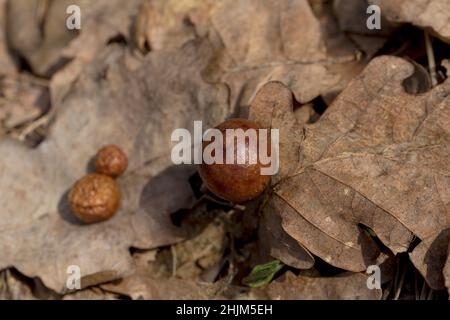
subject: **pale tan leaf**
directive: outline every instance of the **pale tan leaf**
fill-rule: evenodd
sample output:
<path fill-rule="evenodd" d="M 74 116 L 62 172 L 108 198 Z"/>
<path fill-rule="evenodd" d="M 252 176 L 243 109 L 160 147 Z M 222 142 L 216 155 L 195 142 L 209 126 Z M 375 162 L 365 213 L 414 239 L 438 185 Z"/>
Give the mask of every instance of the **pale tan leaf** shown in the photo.
<path fill-rule="evenodd" d="M 70 94 L 66 97 L 48 137 L 37 149 L 31 150 L 10 140 L 0 142 L 0 152 L 3 156 L 0 162 L 1 221 L 0 226 L 0 269 L 13 265 L 28 277 L 38 277 L 51 289 L 61 292 L 65 290 L 67 266 L 78 265 L 81 269 L 83 287 L 118 278 L 131 273 L 134 268 L 129 251 L 129 247 L 150 248 L 169 244 L 181 240 L 184 234 L 170 222 L 170 214 L 193 203 L 193 195 L 187 178 L 196 170 L 189 166 L 174 166 L 170 158 L 171 147 L 170 136 L 175 128 L 191 128 L 193 120 L 203 120 L 205 126 L 211 126 L 223 120 L 230 111 L 224 86 L 206 84 L 200 76 L 211 55 L 211 47 L 205 42 L 192 42 L 179 51 L 160 52 L 148 55 L 138 70 L 129 72 L 124 62 L 127 53 L 119 46 L 112 46 L 100 54 L 81 75 Z M 122 147 L 129 156 L 129 169 L 118 181 L 123 197 L 121 208 L 114 218 L 103 223 L 91 225 L 80 225 L 68 210 L 66 194 L 74 182 L 86 173 L 89 161 L 101 146 L 112 142 Z"/>
<path fill-rule="evenodd" d="M 411 23 L 415 25 L 429 30 L 446 42 L 450 42 L 450 24 L 448 23 L 450 18 L 450 2 L 446 0 L 399 0 L 395 1 L 383 0 L 369 0 L 370 3 L 380 6 L 382 15 L 386 17 L 388 20 L 396 22 Z"/>
<path fill-rule="evenodd" d="M 387 56 L 374 59 L 360 76 L 353 80 L 316 124 L 307 126 L 301 146 L 298 171 L 277 185 L 272 200 L 275 212 L 281 216 L 283 229 L 300 244 L 332 265 L 352 271 L 361 271 L 374 262 L 378 254 L 377 246 L 358 226 L 362 224 L 370 227 L 385 245 L 395 253 L 407 251 L 414 234 L 423 240 L 436 238 L 438 234 L 448 227 L 450 219 L 448 212 L 450 181 L 447 176 L 449 172 L 447 163 L 450 137 L 447 129 L 450 86 L 449 81 L 424 94 L 416 95 L 406 93 L 401 83 L 413 74 L 414 66 L 402 59 Z"/>
<path fill-rule="evenodd" d="M 313 276 L 305 274 L 295 275 L 289 271 L 280 278 L 269 284 L 266 288 L 257 290 L 257 297 L 265 299 L 288 300 L 327 300 L 331 299 L 338 300 L 379 300 L 381 297 L 381 290 L 377 289 L 369 289 L 367 286 L 367 276 L 357 273 L 346 272 L 337 276 L 331 277 L 327 277 Z"/>

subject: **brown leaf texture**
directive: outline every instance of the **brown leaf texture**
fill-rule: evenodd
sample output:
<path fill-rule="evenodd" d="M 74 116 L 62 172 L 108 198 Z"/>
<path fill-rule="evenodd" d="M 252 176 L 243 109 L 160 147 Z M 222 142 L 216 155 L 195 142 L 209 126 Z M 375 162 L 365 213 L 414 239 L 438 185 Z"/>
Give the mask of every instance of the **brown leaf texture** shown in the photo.
<path fill-rule="evenodd" d="M 70 59 L 76 56 L 81 58 L 85 61 L 89 61 L 111 40 L 120 35 L 127 38 L 132 21 L 132 16 L 137 9 L 138 1 L 132 0 L 124 2 L 119 0 L 101 0 L 93 2 L 88 0 L 80 0 L 70 1 L 66 0 L 54 1 L 30 0 L 8 1 L 8 8 L 7 31 L 10 36 L 10 46 L 25 58 L 35 73 L 44 76 L 50 76 Z M 64 27 L 67 19 L 66 10 L 70 5 L 78 5 L 81 10 L 82 24 L 80 32 L 76 30 L 70 30 Z M 117 10 L 120 6 L 121 10 Z"/>
<path fill-rule="evenodd" d="M 149 248 L 170 244 L 182 239 L 183 234 L 171 224 L 169 214 L 192 203 L 193 195 L 188 180 L 194 169 L 188 166 L 173 167 L 170 157 L 171 145 L 170 141 L 171 133 L 175 128 L 191 128 L 193 120 L 203 120 L 205 125 L 211 126 L 223 120 L 230 111 L 224 86 L 205 84 L 200 74 L 211 55 L 211 48 L 206 42 L 196 41 L 185 45 L 182 50 L 155 52 L 148 55 L 136 71 L 128 70 L 124 61 L 127 54 L 122 47 L 113 45 L 104 50 L 83 72 L 62 105 L 48 138 L 36 149 L 31 150 L 9 139 L 1 140 L 0 153 L 4 155 L 0 161 L 0 208 L 0 252 L 0 268 L 14 266 L 26 276 L 41 278 L 45 285 L 58 292 L 64 291 L 68 265 L 78 265 L 81 269 L 83 287 L 121 277 L 132 272 L 133 265 L 128 249 L 132 247 Z M 120 145 L 130 158 L 128 171 L 118 181 L 122 194 L 121 210 L 110 220 L 99 224 L 82 226 L 72 217 L 67 205 L 67 191 L 75 181 L 86 173 L 88 162 L 101 146 L 110 143 Z"/>
<path fill-rule="evenodd" d="M 348 82 L 352 77 L 360 72 L 366 61 L 359 61 L 354 57 L 357 48 L 344 32 L 340 31 L 330 4 L 310 3 L 306 0 L 286 1 L 271 0 L 257 1 L 252 0 L 238 1 L 227 0 L 217 1 L 202 1 L 198 0 L 174 1 L 156 0 L 158 1 L 144 1 L 140 8 L 136 31 L 133 36 L 141 51 L 180 47 L 187 41 L 196 37 L 208 37 L 216 50 L 217 56 L 211 66 L 211 81 L 221 81 L 227 83 L 231 92 L 231 105 L 237 107 L 247 107 L 260 87 L 269 81 L 278 80 L 288 86 L 293 92 L 297 101 L 302 103 L 310 101 L 320 95 L 334 97 Z M 365 35 L 361 36 L 367 43 L 376 42 L 378 49 L 384 42 L 386 38 L 380 38 L 378 32 L 373 33 L 377 36 Z M 326 7 L 318 17 L 311 8 L 317 5 Z M 370 49 L 366 54 L 369 58 L 377 51 L 369 45 Z M 348 10 L 349 15 L 359 14 L 353 10 Z"/>
<path fill-rule="evenodd" d="M 449 294 L 450 292 L 450 242 L 449 244 L 449 248 L 446 262 L 444 267 L 443 274 L 443 275 L 445 279 L 445 286 L 447 287 Z"/>
<path fill-rule="evenodd" d="M 372 290 L 367 288 L 367 276 L 359 273 L 346 272 L 337 276 L 331 277 L 316 277 L 306 274 L 301 274 L 297 276 L 288 270 L 281 278 L 276 280 L 269 284 L 266 288 L 255 290 L 257 298 L 276 300 L 316 300 L 335 299 L 344 300 L 348 299 L 355 300 L 379 300 L 381 297 L 381 290 L 376 289 Z"/>
<path fill-rule="evenodd" d="M 364 271 L 368 265 L 373 264 L 379 252 L 376 245 L 360 228 L 360 224 L 371 227 L 383 243 L 395 253 L 407 251 L 414 235 L 422 239 L 428 253 L 430 249 L 429 239 L 434 239 L 449 226 L 449 170 L 447 158 L 450 151 L 448 126 L 450 85 L 448 81 L 423 94 L 415 95 L 406 93 L 402 83 L 414 73 L 414 66 L 401 58 L 383 56 L 374 59 L 359 77 L 355 78 L 315 124 L 305 126 L 300 148 L 298 166 L 294 173 L 283 177 L 276 187 L 271 202 L 276 214 L 280 215 L 283 229 L 303 247 L 333 265 L 351 271 Z M 423 270 L 422 264 L 428 264 L 424 259 L 414 259 L 418 269 Z M 438 285 L 428 277 L 427 281 L 435 287 L 442 287 L 442 280 Z"/>
<path fill-rule="evenodd" d="M 450 44 L 450 24 L 448 23 L 450 18 L 450 2 L 446 0 L 400 0 L 396 1 L 382 0 L 369 0 L 370 3 L 380 6 L 382 15 L 386 17 L 389 20 L 395 22 L 400 22 L 411 23 L 415 25 L 429 30 L 444 41 Z"/>

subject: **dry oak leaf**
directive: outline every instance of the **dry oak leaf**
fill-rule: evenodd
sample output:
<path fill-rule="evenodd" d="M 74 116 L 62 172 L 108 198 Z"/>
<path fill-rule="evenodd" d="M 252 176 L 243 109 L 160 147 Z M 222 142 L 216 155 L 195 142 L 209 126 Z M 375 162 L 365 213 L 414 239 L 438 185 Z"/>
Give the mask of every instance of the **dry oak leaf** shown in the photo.
<path fill-rule="evenodd" d="M 211 11 L 210 17 L 211 25 L 210 37 L 216 48 L 224 48 L 221 52 L 220 67 L 223 71 L 219 76 L 220 80 L 228 84 L 231 90 L 231 104 L 237 106 L 248 106 L 256 93 L 263 84 L 269 81 L 281 81 L 291 89 L 297 101 L 304 103 L 335 90 L 342 89 L 341 85 L 342 75 L 332 70 L 334 64 L 354 62 L 353 50 L 342 55 L 334 56 L 328 50 L 322 23 L 314 14 L 307 0 L 274 0 L 256 1 L 252 0 L 240 1 L 225 0 L 219 2 Z M 343 48 L 347 46 L 353 47 L 349 42 L 341 43 Z M 251 19 L 252 15 L 259 19 Z"/>
<path fill-rule="evenodd" d="M 270 201 L 273 213 L 280 215 L 283 229 L 303 247 L 333 265 L 351 271 L 361 271 L 374 262 L 379 253 L 378 248 L 358 225 L 363 224 L 373 229 L 382 242 L 395 253 L 407 251 L 414 235 L 428 243 L 449 226 L 450 184 L 448 158 L 450 151 L 450 133 L 447 129 L 450 121 L 450 81 L 446 82 L 423 94 L 415 95 L 406 93 L 402 83 L 414 73 L 414 66 L 401 58 L 383 56 L 375 59 L 369 64 L 361 75 L 355 78 L 315 124 L 305 126 L 304 133 L 296 138 L 300 143 L 293 142 L 297 159 L 297 168 L 281 178 Z M 280 142 L 280 162 L 288 153 L 283 153 Z M 425 259 L 416 259 L 415 264 L 425 264 Z M 272 110 L 275 106 L 269 101 L 266 108 Z M 286 134 L 280 133 L 280 140 Z"/>
<path fill-rule="evenodd" d="M 7 0 L 0 0 L 0 75 L 11 74 L 16 74 L 17 68 L 11 55 L 8 49 L 7 43 L 6 26 L 6 9 Z"/>
<path fill-rule="evenodd" d="M 126 40 L 132 25 L 133 17 L 137 10 L 139 0 L 122 1 L 118 0 L 99 0 L 94 2 L 87 0 L 63 0 L 53 1 L 31 0 L 16 0 L 8 2 L 7 21 L 7 32 L 11 47 L 27 60 L 34 73 L 44 76 L 50 76 L 63 65 L 76 56 L 86 61 L 91 61 L 95 55 L 111 40 L 121 35 Z M 69 16 L 66 11 L 71 4 L 79 6 L 81 13 L 81 30 L 69 30 L 66 26 L 66 21 Z"/>
<path fill-rule="evenodd" d="M 143 0 L 139 8 L 139 12 L 136 19 L 136 27 L 132 36 L 137 46 L 142 52 L 167 49 L 171 48 L 175 49 L 180 47 L 185 43 L 200 36 L 205 36 L 207 32 L 206 23 L 208 19 L 210 9 L 213 7 L 214 0 L 185 0 L 181 1 L 175 0 Z"/>
<path fill-rule="evenodd" d="M 338 300 L 380 300 L 382 293 L 380 289 L 369 289 L 367 286 L 367 276 L 359 273 L 346 272 L 334 277 L 328 277 L 312 276 L 302 273 L 298 276 L 289 271 L 282 276 L 269 284 L 266 288 L 254 290 L 256 297 L 261 299 L 282 300 L 327 300 L 331 299 Z"/>
<path fill-rule="evenodd" d="M 450 295 L 450 242 L 448 248 L 449 248 L 447 258 L 447 260 L 444 267 L 443 273 L 445 280 L 445 285 L 447 288 Z"/>
<path fill-rule="evenodd" d="M 123 279 L 116 283 L 110 283 L 102 285 L 102 289 L 115 293 L 128 296 L 134 300 L 199 300 L 224 299 L 223 296 L 217 294 L 221 288 L 219 284 L 202 283 L 192 280 L 187 280 L 176 278 L 160 278 L 144 277 L 136 275 L 132 275 Z"/>
<path fill-rule="evenodd" d="M 271 80 L 280 80 L 292 89 L 298 101 L 307 102 L 318 96 L 338 92 L 346 85 L 353 74 L 359 73 L 364 63 L 357 62 L 354 55 L 356 48 L 339 28 L 332 13 L 320 18 L 316 17 L 307 0 L 254 0 L 234 1 L 230 0 L 210 1 L 199 0 L 179 1 L 156 0 L 143 2 L 137 21 L 135 36 L 139 48 L 144 51 L 149 49 L 156 50 L 181 46 L 186 41 L 193 38 L 207 36 L 216 50 L 217 56 L 211 67 L 211 82 L 225 82 L 231 89 L 231 106 L 247 106 L 260 86 Z"/>
<path fill-rule="evenodd" d="M 111 292 L 127 296 L 133 299 L 144 299 L 148 300 L 161 299 L 206 299 L 219 298 L 218 294 L 222 286 L 221 282 L 213 283 L 200 282 L 197 274 L 193 273 L 188 269 L 186 270 L 186 264 L 193 265 L 190 261 L 186 261 L 187 255 L 195 253 L 202 255 L 198 249 L 190 250 L 189 246 L 198 244 L 198 240 L 205 241 L 208 234 L 204 234 L 175 245 L 178 249 L 172 248 L 169 257 L 161 253 L 157 249 L 133 254 L 133 258 L 136 265 L 135 273 L 117 281 L 101 285 L 101 289 Z M 191 259 L 199 261 L 198 256 Z M 210 240 L 210 245 L 215 245 Z M 196 240 L 195 238 L 205 238 Z M 180 267 L 185 270 L 179 270 Z M 170 269 L 166 270 L 168 266 Z M 182 246 L 186 244 L 184 248 Z"/>
<path fill-rule="evenodd" d="M 181 208 L 190 207 L 194 198 L 187 178 L 196 170 L 189 166 L 174 166 L 170 158 L 172 144 L 169 137 L 175 128 L 192 128 L 194 120 L 203 120 L 205 126 L 212 126 L 220 122 L 230 113 L 226 88 L 222 85 L 212 85 L 204 82 L 200 74 L 211 55 L 211 49 L 207 42 L 195 41 L 176 51 L 162 51 L 148 54 L 137 71 L 128 70 L 124 61 L 128 51 L 118 45 L 112 45 L 102 52 L 82 73 L 56 115 L 56 119 L 47 138 L 38 148 L 31 150 L 16 142 L 6 139 L 0 142 L 0 152 L 3 156 L 0 161 L 0 269 L 13 266 L 28 277 L 39 277 L 47 287 L 59 292 L 65 291 L 68 265 L 78 265 L 82 271 L 82 287 L 118 278 L 131 273 L 134 267 L 129 251 L 129 247 L 148 248 L 171 244 L 182 239 L 183 233 L 171 223 L 170 214 Z M 122 194 L 121 208 L 112 219 L 100 224 L 80 225 L 70 212 L 67 203 L 67 191 L 75 181 L 85 174 L 88 161 L 102 145 L 110 143 L 118 144 L 129 156 L 129 169 L 118 181 Z"/>
<path fill-rule="evenodd" d="M 446 0 L 369 0 L 369 3 L 377 5 L 380 7 L 382 15 L 392 22 L 410 23 L 419 27 L 427 29 L 447 43 L 450 43 L 450 26 L 449 22 L 450 18 L 450 2 Z"/>
<path fill-rule="evenodd" d="M 260 89 L 253 100 L 249 112 L 249 118 L 256 121 L 266 128 L 279 128 L 279 172 L 276 176 L 272 177 L 271 184 L 276 185 L 282 179 L 292 174 L 297 167 L 300 150 L 301 137 L 303 133 L 304 122 L 299 121 L 293 114 L 293 95 L 289 88 L 284 85 L 280 82 L 269 82 Z M 260 248 L 262 252 L 280 260 L 290 266 L 301 269 L 310 269 L 314 264 L 314 258 L 304 247 L 285 232 L 281 225 L 281 219 L 277 213 L 278 209 L 275 202 L 271 201 L 263 208 L 258 233 Z"/>

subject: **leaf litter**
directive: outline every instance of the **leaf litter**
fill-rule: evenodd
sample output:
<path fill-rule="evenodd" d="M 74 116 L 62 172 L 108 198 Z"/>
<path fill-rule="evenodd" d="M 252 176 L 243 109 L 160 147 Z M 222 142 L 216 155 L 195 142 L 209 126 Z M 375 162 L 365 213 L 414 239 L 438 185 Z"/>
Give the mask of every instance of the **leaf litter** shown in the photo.
<path fill-rule="evenodd" d="M 406 255 L 434 291 L 449 287 L 448 153 L 448 80 L 431 88 L 427 70 L 413 60 L 378 55 L 389 51 L 390 41 L 404 22 L 413 24 L 448 43 L 442 0 L 431 0 L 420 15 L 415 14 L 417 7 L 402 0 L 395 7 L 385 1 L 196 1 L 126 1 L 100 1 L 88 5 L 82 0 L 69 2 L 86 8 L 80 33 L 56 27 L 65 22 L 66 1 L 0 1 L 0 59 L 1 93 L 7 103 L 0 104 L 0 183 L 1 205 L 0 266 L 1 270 L 0 293 L 5 298 L 117 299 L 125 296 L 135 299 L 269 298 L 274 299 L 380 299 L 391 293 L 385 287 L 390 284 L 397 299 L 406 277 L 393 256 Z M 241 208 L 212 199 L 200 186 L 193 166 L 173 166 L 170 160 L 170 134 L 174 128 L 190 128 L 196 119 L 211 127 L 233 115 L 248 116 L 265 126 L 280 129 L 281 170 L 265 195 Z M 76 179 L 92 169 L 88 164 L 98 147 L 114 141 L 129 154 L 130 168 L 118 181 L 125 199 L 116 217 L 101 224 L 83 226 L 71 216 L 67 204 L 67 191 Z M 382 6 L 384 29 L 368 31 L 362 24 L 366 20 L 365 8 L 373 2 Z M 384 290 L 367 290 L 365 270 L 371 264 L 381 265 Z M 83 274 L 81 291 L 69 292 L 65 288 L 68 265 L 80 265 Z M 264 263 L 277 258 L 280 262 L 257 282 L 266 286 L 253 290 L 244 284 Z M 339 270 L 330 276 L 323 268 Z M 181 223 L 174 222 L 175 215 L 181 215 Z M 438 11 L 440 19 L 429 18 Z"/>

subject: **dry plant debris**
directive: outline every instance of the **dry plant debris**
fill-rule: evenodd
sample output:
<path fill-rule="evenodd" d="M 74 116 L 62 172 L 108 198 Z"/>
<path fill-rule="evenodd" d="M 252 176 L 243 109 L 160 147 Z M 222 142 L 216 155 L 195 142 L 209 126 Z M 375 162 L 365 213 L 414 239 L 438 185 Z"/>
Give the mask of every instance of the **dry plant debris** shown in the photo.
<path fill-rule="evenodd" d="M 450 83 L 447 79 L 450 37 L 448 0 L 336 0 L 330 1 L 284 0 L 129 0 L 57 0 L 0 0 L 0 270 L 0 299 L 116 299 L 126 297 L 137 299 L 208 299 L 221 298 L 320 299 L 449 298 L 445 290 L 450 290 L 449 227 Z M 241 207 L 213 198 L 206 192 L 194 165 L 175 166 L 170 159 L 172 130 L 192 127 L 194 119 L 203 121 L 204 126 L 213 127 L 232 117 L 248 118 L 268 128 L 280 128 L 280 173 L 272 178 L 267 192 Z M 119 145 L 128 157 L 127 170 L 115 180 L 121 191 L 121 206 L 112 219 L 85 226 L 70 213 L 69 188 L 81 177 L 94 171 L 96 150 L 107 144 Z M 251 289 L 242 282 L 253 268 L 280 259 L 274 279 L 265 288 Z M 367 290 L 365 270 L 371 264 L 381 265 L 383 290 Z M 82 11 L 82 30 L 76 31 L 65 29 L 67 5 L 78 5 Z M 72 291 L 66 288 L 67 266 L 78 265 L 82 271 L 82 290 Z M 381 30 L 368 30 L 366 8 L 373 3 L 381 8 Z"/>

